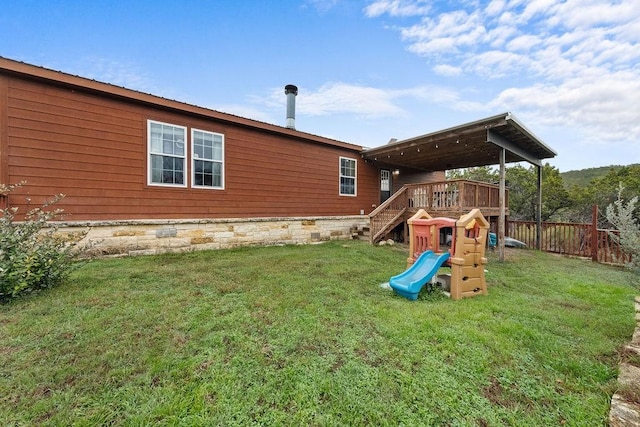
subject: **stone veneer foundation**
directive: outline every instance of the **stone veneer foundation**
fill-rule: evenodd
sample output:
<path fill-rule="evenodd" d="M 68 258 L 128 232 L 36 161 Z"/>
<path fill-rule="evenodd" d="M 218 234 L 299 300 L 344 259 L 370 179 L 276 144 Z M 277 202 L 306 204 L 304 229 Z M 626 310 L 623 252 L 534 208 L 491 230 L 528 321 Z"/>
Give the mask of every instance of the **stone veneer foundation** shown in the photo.
<path fill-rule="evenodd" d="M 273 218 L 205 219 L 183 220 L 136 220 L 69 222 L 59 224 L 58 232 L 73 235 L 87 230 L 87 234 L 80 244 L 88 245 L 87 254 L 94 256 L 124 256 L 147 255 L 169 252 L 180 252 L 250 246 L 286 244 L 304 244 L 329 240 L 350 239 L 354 229 L 361 229 L 369 225 L 369 218 L 365 215 L 352 216 Z"/>

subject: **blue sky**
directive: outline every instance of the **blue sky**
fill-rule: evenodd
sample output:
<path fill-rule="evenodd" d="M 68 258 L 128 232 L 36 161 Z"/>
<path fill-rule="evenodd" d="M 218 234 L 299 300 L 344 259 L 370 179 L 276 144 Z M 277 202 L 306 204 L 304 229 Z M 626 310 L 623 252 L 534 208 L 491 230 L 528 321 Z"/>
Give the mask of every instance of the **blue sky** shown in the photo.
<path fill-rule="evenodd" d="M 617 164 L 640 163 L 640 1 L 548 0 L 439 1 L 419 0 L 285 0 L 275 1 L 223 0 L 104 1 L 23 0 L 3 2 L 0 18 L 0 56 L 46 67 L 209 108 L 284 126 L 286 111 L 285 84 L 297 84 L 296 129 L 369 147 L 384 145 L 392 138 L 405 139 L 505 112 L 511 112 L 559 155 L 548 162 L 564 171 Z"/>

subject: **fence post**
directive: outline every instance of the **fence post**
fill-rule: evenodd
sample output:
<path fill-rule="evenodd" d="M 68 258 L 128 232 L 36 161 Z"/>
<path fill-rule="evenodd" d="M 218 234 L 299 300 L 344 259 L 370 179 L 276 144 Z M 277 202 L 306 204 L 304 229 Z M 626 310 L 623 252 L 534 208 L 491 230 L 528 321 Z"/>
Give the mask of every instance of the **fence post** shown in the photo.
<path fill-rule="evenodd" d="M 536 210 L 536 249 L 541 251 L 542 247 L 541 239 L 542 241 L 542 216 L 541 212 L 542 208 L 542 166 L 537 166 L 537 187 Z"/>
<path fill-rule="evenodd" d="M 591 236 L 591 253 L 592 261 L 598 262 L 598 206 L 593 204 L 592 213 Z"/>

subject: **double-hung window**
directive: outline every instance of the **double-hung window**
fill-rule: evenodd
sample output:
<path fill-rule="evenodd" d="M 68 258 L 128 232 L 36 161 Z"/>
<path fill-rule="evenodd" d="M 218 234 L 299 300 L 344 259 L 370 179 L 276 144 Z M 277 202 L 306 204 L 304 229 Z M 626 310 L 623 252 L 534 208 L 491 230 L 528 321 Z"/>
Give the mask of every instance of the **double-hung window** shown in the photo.
<path fill-rule="evenodd" d="M 195 129 L 192 129 L 192 168 L 193 172 L 192 187 L 219 189 L 224 189 L 224 135 Z"/>
<path fill-rule="evenodd" d="M 184 127 L 152 121 L 148 121 L 148 125 L 149 175 L 148 179 L 150 185 L 164 185 L 171 186 L 186 187 L 186 128 Z"/>
<path fill-rule="evenodd" d="M 343 196 L 357 196 L 357 184 L 356 179 L 357 175 L 356 166 L 356 160 L 351 158 L 340 157 L 340 165 L 339 188 L 339 194 Z"/>

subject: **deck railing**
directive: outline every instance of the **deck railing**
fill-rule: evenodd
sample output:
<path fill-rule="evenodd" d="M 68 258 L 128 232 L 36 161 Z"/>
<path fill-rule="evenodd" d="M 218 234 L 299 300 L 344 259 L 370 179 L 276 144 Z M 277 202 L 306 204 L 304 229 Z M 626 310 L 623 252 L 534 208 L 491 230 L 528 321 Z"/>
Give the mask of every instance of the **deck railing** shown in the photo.
<path fill-rule="evenodd" d="M 449 181 L 452 185 L 459 186 L 460 190 L 460 209 L 464 211 L 476 208 L 480 209 L 484 208 L 499 209 L 499 186 L 476 181 L 462 180 L 454 180 Z M 508 191 L 505 191 L 505 205 L 508 206 Z"/>
<path fill-rule="evenodd" d="M 611 238 L 611 234 L 619 235 L 618 230 L 612 230 L 594 228 L 593 224 L 585 223 L 574 223 L 542 222 L 541 227 L 541 235 L 540 250 L 559 254 L 592 258 L 593 261 L 610 264 L 623 265 L 631 261 L 630 255 L 626 254 L 615 240 Z M 506 235 L 526 243 L 531 248 L 536 248 L 536 223 L 529 221 L 515 221 L 509 220 L 507 226 Z M 595 229 L 596 235 L 591 233 Z"/>
<path fill-rule="evenodd" d="M 370 231 L 371 241 L 375 242 L 381 238 L 399 224 L 407 219 L 420 208 L 424 209 L 433 216 L 442 216 L 457 217 L 474 208 L 480 208 L 485 216 L 497 216 L 499 212 L 499 186 L 475 181 L 461 180 L 446 181 L 405 185 L 389 199 L 382 204 L 370 214 Z M 508 196 L 506 200 L 508 206 Z"/>
<path fill-rule="evenodd" d="M 554 253 L 588 257 L 591 257 L 591 224 L 562 223 L 554 222 L 542 222 L 542 228 L 540 250 Z M 536 244 L 537 226 L 535 221 L 515 221 L 509 220 L 507 224 L 506 235 L 513 238 L 526 243 L 528 247 L 535 248 Z"/>

